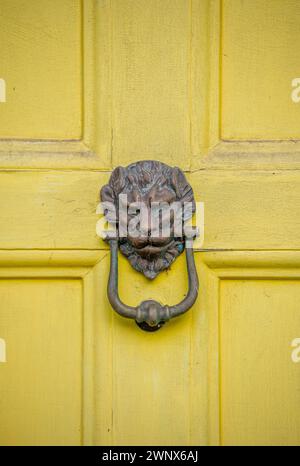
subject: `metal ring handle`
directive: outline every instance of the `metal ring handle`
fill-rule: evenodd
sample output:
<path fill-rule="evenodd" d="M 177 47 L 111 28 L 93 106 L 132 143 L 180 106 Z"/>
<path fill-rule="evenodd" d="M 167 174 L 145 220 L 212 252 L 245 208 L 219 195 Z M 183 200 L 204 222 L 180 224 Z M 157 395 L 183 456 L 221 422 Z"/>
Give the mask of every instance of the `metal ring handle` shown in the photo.
<path fill-rule="evenodd" d="M 132 307 L 125 304 L 120 300 L 118 289 L 118 239 L 110 239 L 109 242 L 111 252 L 110 265 L 110 271 L 108 285 L 108 298 L 111 305 L 117 313 L 124 317 L 134 319 L 139 327 L 144 330 L 153 332 L 161 328 L 163 324 L 172 318 L 180 315 L 189 310 L 196 300 L 198 295 L 199 282 L 197 272 L 195 265 L 193 247 L 186 247 L 186 259 L 188 274 L 188 279 L 189 287 L 187 295 L 181 302 L 174 306 L 162 305 L 156 301 L 152 300 L 147 300 L 142 302 L 136 307 Z"/>

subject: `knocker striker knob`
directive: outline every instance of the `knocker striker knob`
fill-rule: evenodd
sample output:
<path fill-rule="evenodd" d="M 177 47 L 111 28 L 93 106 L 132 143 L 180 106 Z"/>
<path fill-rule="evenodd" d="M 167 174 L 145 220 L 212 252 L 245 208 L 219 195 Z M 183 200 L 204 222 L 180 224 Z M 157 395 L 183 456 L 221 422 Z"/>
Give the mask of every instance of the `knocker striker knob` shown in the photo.
<path fill-rule="evenodd" d="M 164 306 L 156 301 L 152 300 L 147 300 L 149 301 L 144 301 L 137 307 L 136 320 L 137 325 L 144 330 L 151 331 L 155 331 L 159 329 L 166 322 L 170 319 L 170 314 L 168 306 Z"/>

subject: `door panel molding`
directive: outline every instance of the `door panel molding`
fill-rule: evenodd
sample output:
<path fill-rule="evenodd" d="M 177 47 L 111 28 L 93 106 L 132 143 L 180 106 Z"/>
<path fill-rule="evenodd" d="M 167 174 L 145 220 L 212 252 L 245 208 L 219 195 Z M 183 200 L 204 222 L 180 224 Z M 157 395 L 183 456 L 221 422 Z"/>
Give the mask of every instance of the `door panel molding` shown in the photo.
<path fill-rule="evenodd" d="M 103 328 L 106 313 L 104 313 L 105 306 L 101 302 L 101 295 L 106 293 L 102 286 L 98 284 L 100 274 L 96 274 L 97 266 L 107 254 L 106 252 L 74 251 L 0 251 L 0 279 L 11 279 L 16 278 L 25 280 L 31 278 L 38 279 L 67 279 L 71 278 L 82 279 L 83 298 L 82 306 L 83 328 L 82 383 L 83 388 L 81 409 L 82 413 L 82 444 L 87 445 L 95 444 L 95 437 L 96 419 L 100 419 L 99 424 L 101 442 L 105 444 L 109 443 L 109 436 L 108 432 L 111 426 L 111 412 L 109 400 L 111 396 L 110 389 L 109 369 L 107 365 L 107 355 L 102 351 L 104 347 L 110 352 L 109 335 L 108 327 Z M 95 386 L 101 387 L 101 396 L 98 405 L 95 400 Z M 97 357 L 97 372 L 94 366 Z M 97 321 L 101 319 L 101 324 Z"/>
<path fill-rule="evenodd" d="M 252 282 L 257 280 L 262 282 L 270 280 L 276 284 L 280 282 L 299 281 L 300 287 L 300 251 L 224 251 L 222 252 L 199 252 L 196 256 L 198 260 L 200 275 L 200 292 L 201 302 L 193 317 L 200 321 L 201 312 L 206 314 L 207 326 L 206 332 L 197 325 L 194 325 L 195 335 L 193 341 L 206 340 L 202 345 L 202 352 L 204 347 L 208 348 L 208 363 L 206 380 L 208 381 L 207 394 L 208 416 L 207 425 L 208 445 L 219 445 L 223 443 L 221 429 L 222 421 L 221 414 L 222 398 L 221 394 L 222 368 L 220 364 L 221 350 L 220 318 L 221 314 L 220 303 L 220 290 L 223 283 L 239 280 Z M 195 366 L 194 371 L 194 386 L 199 389 L 203 375 Z M 294 328 L 295 338 L 297 335 L 298 328 Z M 268 443 L 267 439 L 262 439 L 263 444 Z M 194 409 L 200 404 L 197 400 Z M 289 349 L 287 341 L 287 353 Z M 284 311 L 282 316 L 284 320 Z"/>
<path fill-rule="evenodd" d="M 190 82 L 191 104 L 190 118 L 191 124 L 191 171 L 206 169 L 251 170 L 300 169 L 300 140 L 294 140 L 252 140 L 224 140 L 221 135 L 221 123 L 222 101 L 221 95 L 222 81 L 222 52 L 223 0 L 191 0 L 191 31 L 191 67 Z M 291 90 L 287 81 L 287 105 Z"/>
<path fill-rule="evenodd" d="M 124 340 L 123 344 L 127 344 L 129 336 L 134 334 L 138 341 L 141 332 L 136 328 L 126 323 L 107 308 L 106 290 L 103 285 L 107 279 L 109 268 L 108 251 L 51 250 L 45 251 L 6 251 L 0 250 L 0 278 L 78 278 L 82 280 L 83 292 L 83 396 L 82 407 L 83 444 L 118 444 L 123 437 L 126 419 L 119 418 L 116 411 L 114 420 L 113 411 L 122 406 L 124 402 L 120 397 L 117 380 L 112 377 L 113 353 L 120 350 L 115 345 L 119 339 Z M 189 345 L 192 350 L 189 356 L 190 377 L 187 381 L 189 405 L 189 445 L 207 444 L 216 445 L 221 443 L 220 427 L 221 423 L 220 408 L 222 401 L 220 394 L 220 290 L 221 282 L 233 280 L 300 280 L 300 251 L 228 251 L 226 252 L 196 252 L 196 261 L 200 282 L 199 299 L 192 309 L 190 315 L 180 317 L 181 321 L 162 336 L 165 345 L 179 332 L 182 338 L 188 330 Z M 131 347 L 128 355 L 129 361 L 131 356 Z M 123 266 L 130 267 L 126 262 Z"/>
<path fill-rule="evenodd" d="M 82 122 L 83 134 L 81 140 L 0 139 L 0 169 L 22 169 L 39 168 L 96 170 L 104 170 L 111 169 L 111 104 L 110 100 L 111 76 L 111 2 L 101 2 L 101 7 L 96 8 L 96 0 L 83 0 L 82 5 L 82 68 L 81 72 L 82 78 Z M 95 78 L 95 68 L 99 72 Z"/>

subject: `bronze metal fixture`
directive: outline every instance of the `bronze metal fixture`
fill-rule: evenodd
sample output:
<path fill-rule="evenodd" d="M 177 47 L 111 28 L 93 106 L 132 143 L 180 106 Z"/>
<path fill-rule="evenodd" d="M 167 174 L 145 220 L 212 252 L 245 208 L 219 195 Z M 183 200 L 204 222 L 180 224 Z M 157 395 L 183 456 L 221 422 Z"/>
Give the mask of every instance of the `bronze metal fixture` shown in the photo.
<path fill-rule="evenodd" d="M 144 330 L 153 332 L 159 329 L 167 321 L 186 312 L 194 303 L 198 294 L 198 278 L 194 260 L 193 248 L 191 242 L 196 233 L 184 233 L 180 236 L 175 236 L 174 219 L 170 217 L 171 221 L 170 233 L 168 237 L 152 237 L 150 229 L 146 231 L 141 231 L 138 236 L 131 234 L 129 230 L 121 230 L 122 215 L 120 208 L 120 195 L 127 195 L 127 205 L 139 202 L 146 206 L 149 211 L 154 202 L 158 205 L 170 205 L 174 202 L 183 207 L 191 206 L 187 210 L 183 208 L 180 211 L 180 220 L 182 224 L 192 216 L 195 210 L 195 203 L 192 189 L 181 170 L 157 161 L 140 161 L 125 167 L 119 167 L 114 170 L 107 185 L 103 186 L 100 193 L 101 201 L 106 205 L 111 204 L 115 209 L 115 218 L 108 209 L 104 209 L 105 214 L 108 221 L 115 224 L 116 230 L 115 237 L 109 236 L 105 239 L 109 243 L 111 254 L 108 287 L 108 298 L 114 310 L 121 315 L 135 320 L 138 326 Z M 167 269 L 179 254 L 186 250 L 186 257 L 189 287 L 186 297 L 178 304 L 173 306 L 163 305 L 153 300 L 147 300 L 134 307 L 128 306 L 120 300 L 118 292 L 118 248 L 126 256 L 133 267 L 150 279 L 154 279 L 161 271 Z M 126 211 L 126 225 L 128 226 L 128 218 L 133 219 Z"/>

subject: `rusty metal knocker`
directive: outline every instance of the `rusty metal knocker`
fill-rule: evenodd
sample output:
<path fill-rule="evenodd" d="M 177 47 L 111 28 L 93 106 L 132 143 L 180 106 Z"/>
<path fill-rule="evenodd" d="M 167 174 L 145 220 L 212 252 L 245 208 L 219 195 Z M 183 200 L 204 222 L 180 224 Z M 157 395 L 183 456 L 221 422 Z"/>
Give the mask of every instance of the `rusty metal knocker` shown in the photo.
<path fill-rule="evenodd" d="M 192 243 L 195 233 L 193 228 L 179 237 L 175 235 L 174 222 L 170 236 L 156 237 L 149 231 L 138 237 L 129 234 L 127 228 L 128 224 L 125 225 L 126 234 L 122 234 L 121 222 L 124 215 L 120 213 L 115 215 L 114 222 L 117 230 L 115 235 L 108 235 L 105 239 L 109 243 L 111 254 L 108 287 L 108 298 L 111 305 L 116 312 L 124 317 L 133 319 L 141 329 L 152 332 L 160 329 L 165 322 L 186 312 L 193 305 L 197 298 L 199 283 L 194 258 Z M 138 198 L 145 206 L 150 206 L 154 203 L 171 205 L 178 203 L 180 214 L 179 222 L 183 223 L 191 217 L 195 210 L 195 203 L 192 189 L 181 170 L 156 161 L 140 161 L 125 167 L 119 167 L 114 170 L 108 184 L 101 189 L 101 201 L 118 209 L 121 203 L 120 195 L 128 197 L 131 204 Z M 145 300 L 135 307 L 128 306 L 120 300 L 118 289 L 118 248 L 128 259 L 133 267 L 150 279 L 154 278 L 163 270 L 167 269 L 177 256 L 185 250 L 188 275 L 189 288 L 186 297 L 176 305 L 163 305 L 154 300 Z M 106 217 L 111 222 L 110 214 L 107 209 L 103 209 Z M 190 206 L 186 211 L 185 206 Z"/>

